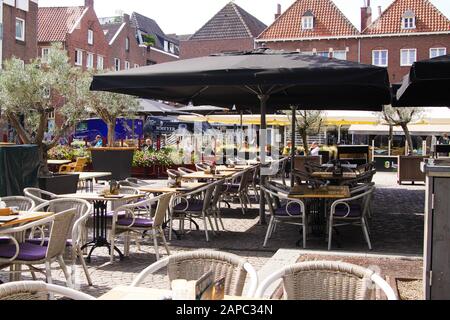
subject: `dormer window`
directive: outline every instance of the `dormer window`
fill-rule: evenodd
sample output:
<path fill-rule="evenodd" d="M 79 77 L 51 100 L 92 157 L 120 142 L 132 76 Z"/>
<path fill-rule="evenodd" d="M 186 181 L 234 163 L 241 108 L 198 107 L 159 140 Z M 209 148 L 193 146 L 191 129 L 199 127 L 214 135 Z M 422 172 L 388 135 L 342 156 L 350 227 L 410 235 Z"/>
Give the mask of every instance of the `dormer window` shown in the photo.
<path fill-rule="evenodd" d="M 302 17 L 302 29 L 305 30 L 312 30 L 314 27 L 314 17 L 313 13 L 309 10 L 305 12 L 305 13 Z"/>
<path fill-rule="evenodd" d="M 416 18 L 415 14 L 412 10 L 408 10 L 403 14 L 402 21 L 402 29 L 415 29 L 416 27 Z"/>

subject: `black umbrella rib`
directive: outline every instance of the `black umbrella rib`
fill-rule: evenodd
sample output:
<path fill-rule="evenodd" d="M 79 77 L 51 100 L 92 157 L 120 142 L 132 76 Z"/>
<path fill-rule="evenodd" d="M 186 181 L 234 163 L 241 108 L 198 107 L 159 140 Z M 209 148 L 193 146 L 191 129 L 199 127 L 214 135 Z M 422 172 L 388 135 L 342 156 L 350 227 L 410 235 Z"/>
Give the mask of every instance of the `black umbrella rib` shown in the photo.
<path fill-rule="evenodd" d="M 191 100 L 195 98 L 205 91 L 210 87 L 208 86 L 207 86 L 203 87 L 203 88 L 199 90 L 194 94 L 190 97 Z"/>

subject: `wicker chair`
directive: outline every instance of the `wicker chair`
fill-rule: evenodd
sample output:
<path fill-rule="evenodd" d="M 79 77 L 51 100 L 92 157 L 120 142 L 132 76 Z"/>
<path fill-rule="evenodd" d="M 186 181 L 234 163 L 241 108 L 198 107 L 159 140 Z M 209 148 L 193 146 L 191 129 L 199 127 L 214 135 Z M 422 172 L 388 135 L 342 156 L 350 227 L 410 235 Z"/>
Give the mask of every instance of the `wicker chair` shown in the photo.
<path fill-rule="evenodd" d="M 330 214 L 328 224 L 328 250 L 331 250 L 332 244 L 333 229 L 337 227 L 351 225 L 361 226 L 363 231 L 364 236 L 371 251 L 372 249 L 367 221 L 370 204 L 374 190 L 374 187 L 368 186 L 366 191 L 358 194 L 347 199 L 341 199 L 334 202 L 331 206 Z"/>
<path fill-rule="evenodd" d="M 184 231 L 184 224 L 185 220 L 192 221 L 193 218 L 200 218 L 203 220 L 205 232 L 206 240 L 209 243 L 208 222 L 213 232 L 214 232 L 214 227 L 210 217 L 212 199 L 215 188 L 214 184 L 210 184 L 189 193 L 177 195 L 174 198 L 170 213 L 170 230 L 173 230 L 173 223 L 174 219 L 180 220 L 180 228 L 183 233 Z M 172 237 L 172 232 L 170 232 L 169 239 L 170 241 Z"/>
<path fill-rule="evenodd" d="M 248 192 L 249 183 L 250 183 L 253 176 L 251 169 L 238 173 L 234 175 L 231 183 L 225 185 L 223 195 L 223 199 L 228 200 L 233 200 L 237 198 L 239 201 L 243 215 L 245 215 L 247 210 L 250 203 Z M 233 181 L 239 181 L 239 183 L 233 183 Z"/>
<path fill-rule="evenodd" d="M 42 204 L 48 201 L 56 198 L 57 196 L 56 194 L 43 190 L 36 188 L 27 188 L 25 189 L 24 190 L 24 195 L 27 197 L 31 199 L 38 205 Z"/>
<path fill-rule="evenodd" d="M 139 179 L 135 178 L 127 178 L 126 180 L 121 182 L 120 184 L 124 186 L 128 186 L 136 188 L 142 187 L 150 185 L 150 183 L 144 180 Z"/>
<path fill-rule="evenodd" d="M 45 283 L 46 282 L 34 281 L 23 281 L 19 282 L 14 282 L 0 285 L 0 301 L 25 300 L 50 300 L 50 294 L 57 294 L 72 300 L 98 300 L 94 297 L 86 294 L 69 288 Z"/>
<path fill-rule="evenodd" d="M 204 163 L 199 163 L 201 164 L 196 164 L 195 166 L 198 172 L 199 171 L 204 171 L 209 169 L 211 167 L 208 164 Z"/>
<path fill-rule="evenodd" d="M 302 227 L 303 235 L 303 248 L 306 248 L 307 232 L 307 215 L 304 203 L 299 200 L 292 200 L 288 198 L 288 194 L 274 188 L 271 190 L 270 185 L 267 187 L 261 187 L 262 192 L 264 192 L 271 216 L 263 246 L 266 247 L 268 242 L 274 231 L 277 224 L 282 223 L 300 226 Z"/>
<path fill-rule="evenodd" d="M 21 211 L 28 211 L 28 212 L 32 211 L 35 206 L 35 202 L 31 199 L 26 197 L 16 196 L 12 196 L 14 197 L 5 197 L 1 198 L 1 201 L 5 203 L 7 207 L 15 207 L 19 209 Z"/>
<path fill-rule="evenodd" d="M 66 246 L 71 247 L 72 263 L 72 272 L 76 272 L 74 267 L 77 258 L 79 259 L 84 271 L 89 286 L 93 286 L 92 281 L 87 268 L 81 248 L 84 242 L 87 238 L 87 232 L 86 223 L 92 211 L 92 206 L 88 201 L 80 199 L 54 199 L 35 208 L 36 211 L 56 212 L 60 212 L 71 209 L 75 209 L 76 213 L 73 224 L 70 229 Z M 50 239 L 42 237 L 38 239 L 33 239 L 34 232 L 32 232 L 27 242 L 40 245 L 41 246 L 47 246 Z"/>
<path fill-rule="evenodd" d="M 191 173 L 195 173 L 195 171 L 187 168 L 178 168 L 178 171 L 183 175 L 189 174 Z"/>
<path fill-rule="evenodd" d="M 76 209 L 71 209 L 23 226 L 1 230 L 1 234 L 13 234 L 22 233 L 35 227 L 51 224 L 50 239 L 47 246 L 42 246 L 25 242 L 19 244 L 16 239 L 13 244 L 0 244 L 0 265 L 4 263 L 11 265 L 27 265 L 34 277 L 34 271 L 44 273 L 49 284 L 52 284 L 51 263 L 56 260 L 59 262 L 60 266 L 64 273 L 69 287 L 72 285 L 70 273 L 68 271 L 64 262 L 63 256 L 65 251 L 68 234 L 76 213 Z M 45 271 L 35 268 L 34 265 L 41 265 L 45 263 Z M 22 273 L 23 271 L 20 270 L 16 272 Z"/>
<path fill-rule="evenodd" d="M 175 180 L 180 177 L 182 176 L 181 172 L 177 170 L 169 169 L 167 169 L 166 172 L 169 178 Z"/>
<path fill-rule="evenodd" d="M 224 276 L 226 277 L 225 286 L 225 294 L 233 296 L 242 296 L 246 278 L 248 274 L 250 281 L 248 291 L 246 295 L 252 298 L 258 285 L 258 276 L 253 266 L 244 259 L 236 255 L 228 253 L 215 251 L 196 251 L 192 252 L 182 253 L 170 256 L 153 264 L 141 272 L 130 285 L 135 287 L 139 286 L 144 282 L 145 278 L 166 266 L 170 282 L 177 279 L 196 280 L 208 271 L 212 270 L 214 274 L 214 278 L 218 279 Z"/>
<path fill-rule="evenodd" d="M 284 300 L 370 300 L 375 299 L 374 290 L 377 286 L 382 290 L 389 300 L 396 300 L 398 299 L 392 288 L 378 275 L 372 270 L 348 263 L 329 261 L 315 261 L 311 262 L 305 262 L 287 266 L 269 276 L 260 284 L 255 295 L 258 298 L 262 298 L 269 287 L 281 278 L 283 279 L 284 295 Z"/>
<path fill-rule="evenodd" d="M 139 233 L 145 236 L 150 230 L 154 243 L 157 261 L 159 258 L 158 236 L 162 238 L 165 247 L 168 255 L 170 255 L 170 250 L 167 244 L 163 228 L 163 224 L 170 205 L 173 193 L 167 193 L 155 198 L 150 198 L 140 202 L 124 205 L 120 207 L 115 211 L 113 216 L 111 234 L 110 238 L 111 242 L 111 263 L 114 259 L 114 252 L 115 236 L 122 233 L 126 233 L 125 250 L 125 255 L 128 255 L 129 249 L 129 233 Z M 157 203 L 156 211 L 153 218 L 149 217 L 137 216 L 136 211 L 141 212 L 141 208 L 146 207 L 151 207 L 153 203 Z M 119 216 L 120 212 L 125 212 L 125 216 Z"/>

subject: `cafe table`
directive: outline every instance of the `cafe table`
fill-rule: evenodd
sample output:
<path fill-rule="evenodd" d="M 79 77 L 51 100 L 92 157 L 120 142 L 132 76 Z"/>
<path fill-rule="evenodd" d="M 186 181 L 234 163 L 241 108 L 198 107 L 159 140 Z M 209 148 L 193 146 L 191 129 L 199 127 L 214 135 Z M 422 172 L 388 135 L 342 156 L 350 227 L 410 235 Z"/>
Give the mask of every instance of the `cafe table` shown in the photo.
<path fill-rule="evenodd" d="M 75 199 L 82 199 L 92 203 L 94 211 L 93 216 L 93 224 L 94 228 L 93 236 L 93 240 L 82 246 L 82 251 L 89 247 L 92 247 L 87 257 L 87 261 L 90 262 L 91 256 L 95 249 L 102 247 L 110 248 L 110 244 L 107 238 L 107 229 L 108 217 L 107 213 L 108 203 L 113 203 L 122 202 L 120 203 L 128 202 L 142 198 L 142 195 L 122 195 L 106 196 L 95 193 L 79 193 L 75 194 L 58 195 L 56 198 Z M 123 260 L 124 256 L 122 252 L 116 247 L 113 248 L 119 255 L 121 260 Z"/>
<path fill-rule="evenodd" d="M 91 192 L 91 194 L 94 190 L 94 180 L 96 179 L 109 177 L 113 174 L 110 172 L 70 172 L 66 174 L 79 175 L 79 181 L 81 181 L 85 182 L 85 188 L 86 192 Z"/>
<path fill-rule="evenodd" d="M 73 161 L 67 160 L 48 160 L 47 163 L 49 165 L 59 166 L 67 164 L 69 164 Z"/>
<path fill-rule="evenodd" d="M 171 187 L 167 186 L 167 182 L 164 186 L 164 184 L 158 184 L 140 187 L 138 189 L 139 191 L 147 193 L 161 194 L 164 193 L 185 193 L 190 192 L 203 187 L 208 183 L 191 183 L 183 182 L 180 187 Z"/>
<path fill-rule="evenodd" d="M 171 290 L 137 287 L 124 286 L 120 286 L 115 288 L 103 295 L 99 297 L 99 300 L 117 300 L 121 301 L 138 300 L 140 301 L 171 300 L 172 292 Z M 225 300 L 231 301 L 238 300 L 256 300 L 253 298 L 241 297 L 233 296 L 229 296 L 225 295 Z"/>
<path fill-rule="evenodd" d="M 219 173 L 214 174 L 210 173 L 206 173 L 202 171 L 192 173 L 188 174 L 182 176 L 182 180 L 218 180 L 230 178 L 234 175 L 237 173 L 234 171 L 219 171 Z"/>
<path fill-rule="evenodd" d="M 307 213 L 313 217 L 312 230 L 312 234 L 320 237 L 324 235 L 324 227 L 326 223 L 326 218 L 328 206 L 327 207 L 329 201 L 333 201 L 350 198 L 351 196 L 350 188 L 347 186 L 325 186 L 317 188 L 312 188 L 308 185 L 297 185 L 291 189 L 291 191 L 287 198 L 304 201 Z M 298 244 L 300 244 L 299 240 Z"/>
<path fill-rule="evenodd" d="M 246 170 L 251 168 L 254 166 L 248 165 L 236 165 L 235 167 L 231 167 L 220 165 L 222 166 L 217 166 L 216 170 L 217 169 L 220 172 L 237 172 Z"/>

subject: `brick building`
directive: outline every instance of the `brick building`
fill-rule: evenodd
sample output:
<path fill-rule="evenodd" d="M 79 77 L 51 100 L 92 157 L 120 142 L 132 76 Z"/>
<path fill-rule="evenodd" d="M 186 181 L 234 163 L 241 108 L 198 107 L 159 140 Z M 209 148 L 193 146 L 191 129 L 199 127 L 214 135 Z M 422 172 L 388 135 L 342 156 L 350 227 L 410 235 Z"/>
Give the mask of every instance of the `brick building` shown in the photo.
<path fill-rule="evenodd" d="M 215 53 L 238 51 L 246 51 L 253 50 L 255 46 L 255 39 L 266 27 L 266 25 L 233 2 L 230 2 L 223 8 L 195 33 L 185 41 L 181 41 L 180 50 L 180 57 L 183 59 L 205 56 Z"/>
<path fill-rule="evenodd" d="M 100 70 L 110 68 L 108 57 L 109 51 L 109 45 L 105 36 L 94 9 L 94 0 L 85 0 L 85 6 L 75 7 L 43 7 L 39 8 L 38 21 L 38 38 L 39 56 L 45 57 L 52 44 L 57 43 L 62 44 L 63 48 L 68 51 L 71 63 L 84 69 L 92 68 Z"/>
<path fill-rule="evenodd" d="M 125 14 L 121 17 L 107 18 L 100 19 L 104 33 L 109 44 L 108 65 L 112 66 L 116 71 L 133 68 L 146 65 L 147 59 L 147 46 L 140 46 L 136 40 L 137 31 L 135 27 L 131 22 L 129 15 Z"/>
<path fill-rule="evenodd" d="M 12 58 L 14 56 L 24 61 L 24 64 L 37 56 L 37 24 L 38 0 L 2 0 L 0 3 L 0 32 L 2 31 L 0 38 L 0 62 L 4 60 Z"/>
<path fill-rule="evenodd" d="M 131 21 L 136 29 L 136 38 L 139 45 L 147 47 L 147 56 L 145 65 L 150 65 L 160 63 L 175 61 L 179 59 L 180 52 L 179 45 L 179 40 L 176 38 L 165 34 L 155 20 L 152 19 L 135 12 L 133 12 L 131 16 Z M 154 45 L 148 46 L 145 44 L 147 35 L 154 39 Z"/>
<path fill-rule="evenodd" d="M 450 43 L 450 21 L 435 7 L 427 0 L 395 0 L 384 12 L 380 12 L 379 18 L 372 22 L 372 9 L 370 5 L 370 0 L 365 0 L 365 4 L 361 9 L 361 32 L 350 22 L 331 0 L 298 0 L 282 14 L 278 11 L 276 21 L 262 33 L 256 40 L 258 46 L 271 48 L 297 51 L 328 56 L 358 62 L 388 67 L 391 83 L 398 83 L 402 81 L 404 75 L 408 73 L 411 65 L 415 61 L 446 54 Z"/>

